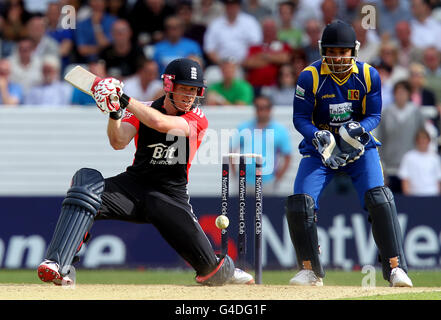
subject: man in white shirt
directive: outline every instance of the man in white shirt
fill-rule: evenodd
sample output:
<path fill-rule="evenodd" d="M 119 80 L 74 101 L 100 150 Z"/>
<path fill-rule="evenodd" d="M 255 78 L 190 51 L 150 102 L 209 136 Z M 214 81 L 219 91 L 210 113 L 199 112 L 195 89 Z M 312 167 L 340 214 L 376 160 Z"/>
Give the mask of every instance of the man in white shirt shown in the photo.
<path fill-rule="evenodd" d="M 30 87 L 40 84 L 42 80 L 41 63 L 41 59 L 37 56 L 33 55 L 34 48 L 32 40 L 28 38 L 24 38 L 18 42 L 17 49 L 8 59 L 9 59 L 11 66 L 11 71 L 10 80 L 21 85 L 25 93 L 29 90 Z"/>
<path fill-rule="evenodd" d="M 240 63 L 244 60 L 248 52 L 249 46 L 261 43 L 263 38 L 261 27 L 258 21 L 252 16 L 241 11 L 240 0 L 222 0 L 225 4 L 225 15 L 214 20 L 209 24 L 204 37 L 204 45 L 203 49 L 212 63 L 217 64 L 222 60 L 231 58 Z"/>
<path fill-rule="evenodd" d="M 401 180 L 403 193 L 406 195 L 417 196 L 439 196 L 441 189 L 441 161 L 438 154 L 430 150 L 429 146 L 431 141 L 429 133 L 423 129 L 416 134 L 416 149 L 410 151 L 405 154 L 402 160 L 399 171 L 399 176 Z"/>
<path fill-rule="evenodd" d="M 435 46 L 439 50 L 441 50 L 441 43 L 439 40 L 439 36 L 441 33 L 441 24 L 431 16 L 432 10 L 428 0 L 412 0 L 411 6 L 412 12 L 414 18 L 411 21 L 411 28 L 412 32 L 411 37 L 412 43 L 418 48 L 426 48 L 430 46 Z"/>
<path fill-rule="evenodd" d="M 136 75 L 133 76 L 124 81 L 124 92 L 131 96 L 135 96 L 141 101 L 150 101 L 155 100 L 164 94 L 162 81 L 158 80 L 158 64 L 153 60 L 147 59 L 142 61 Z"/>
<path fill-rule="evenodd" d="M 42 69 L 43 81 L 41 85 L 31 87 L 25 97 L 24 105 L 33 105 L 59 107 L 64 107 L 70 104 L 72 93 L 72 87 L 65 82 L 60 80 L 60 70 L 61 66 L 59 58 L 56 56 L 46 56 L 43 58 Z"/>

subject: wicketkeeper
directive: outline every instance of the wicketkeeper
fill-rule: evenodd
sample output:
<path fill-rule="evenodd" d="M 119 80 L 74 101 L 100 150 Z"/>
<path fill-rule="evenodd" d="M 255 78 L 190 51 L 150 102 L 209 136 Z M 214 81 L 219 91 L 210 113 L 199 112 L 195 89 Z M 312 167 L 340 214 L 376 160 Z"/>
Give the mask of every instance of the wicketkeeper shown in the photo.
<path fill-rule="evenodd" d="M 319 247 L 316 224 L 319 198 L 323 190 L 337 172 L 342 171 L 349 175 L 357 191 L 361 205 L 368 210 L 374 239 L 379 250 L 384 279 L 390 282 L 391 286 L 413 286 L 407 274 L 407 265 L 403 250 L 402 237 L 393 195 L 389 188 L 384 185 L 383 175 L 377 147 L 381 145 L 370 133 L 380 122 L 382 105 L 381 96 L 381 80 L 376 69 L 365 63 L 356 61 L 360 44 L 356 39 L 355 32 L 351 26 L 341 21 L 336 21 L 327 25 L 319 42 L 322 58 L 304 69 L 299 76 L 295 92 L 293 119 L 295 127 L 304 137 L 298 148 L 303 157 L 300 163 L 294 185 L 294 194 L 288 197 L 286 205 L 286 215 L 300 270 L 289 282 L 294 285 L 323 285 L 322 279 L 325 274 L 319 258 Z"/>

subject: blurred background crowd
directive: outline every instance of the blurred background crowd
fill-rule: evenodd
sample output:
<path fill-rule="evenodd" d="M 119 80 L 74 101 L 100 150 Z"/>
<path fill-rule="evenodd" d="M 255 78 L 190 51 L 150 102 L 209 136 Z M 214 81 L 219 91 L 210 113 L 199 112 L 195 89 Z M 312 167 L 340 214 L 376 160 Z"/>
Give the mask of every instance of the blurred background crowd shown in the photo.
<path fill-rule="evenodd" d="M 203 66 L 208 88 L 203 107 L 232 105 L 240 107 L 253 107 L 256 97 L 270 97 L 272 105 L 292 108 L 295 83 L 299 74 L 307 65 L 320 58 L 317 42 L 325 25 L 335 19 L 341 19 L 352 24 L 361 43 L 358 59 L 372 65 L 379 71 L 382 81 L 383 119 L 375 134 L 384 146 L 380 149 L 386 181 L 393 191 L 416 195 L 439 195 L 441 191 L 440 135 L 441 83 L 441 2 L 437 0 L 286 0 L 58 0 L 0 0 L 0 108 L 27 106 L 64 107 L 71 105 L 94 106 L 92 98 L 64 83 L 61 79 L 71 67 L 80 64 L 101 77 L 112 76 L 125 82 L 124 92 L 143 101 L 153 100 L 163 94 L 160 76 L 167 64 L 175 58 L 186 57 L 197 60 Z M 368 5 L 376 9 L 374 29 L 362 27 L 365 13 L 362 8 Z"/>

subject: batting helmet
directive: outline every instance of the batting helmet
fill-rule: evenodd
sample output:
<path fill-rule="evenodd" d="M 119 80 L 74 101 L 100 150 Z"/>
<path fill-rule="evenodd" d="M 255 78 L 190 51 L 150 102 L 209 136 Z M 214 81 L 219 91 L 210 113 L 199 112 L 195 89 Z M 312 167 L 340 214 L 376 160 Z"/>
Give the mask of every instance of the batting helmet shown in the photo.
<path fill-rule="evenodd" d="M 351 58 L 356 60 L 360 46 L 360 42 L 356 40 L 356 35 L 354 30 L 352 26 L 340 20 L 337 20 L 327 25 L 323 32 L 321 39 L 319 42 L 319 47 L 320 53 L 323 58 L 333 58 L 326 55 L 326 48 L 348 48 L 352 49 L 352 54 Z M 352 63 L 350 64 L 340 64 L 348 67 L 349 69 L 344 70 L 340 72 L 346 72 L 352 67 Z"/>
<path fill-rule="evenodd" d="M 174 90 L 173 85 L 175 84 L 179 84 L 198 87 L 199 88 L 197 96 L 202 97 L 204 94 L 204 90 L 206 86 L 203 77 L 203 71 L 199 63 L 193 60 L 185 58 L 176 59 L 169 63 L 166 68 L 164 73 L 161 77 L 164 82 L 164 88 L 165 92 L 173 93 Z"/>

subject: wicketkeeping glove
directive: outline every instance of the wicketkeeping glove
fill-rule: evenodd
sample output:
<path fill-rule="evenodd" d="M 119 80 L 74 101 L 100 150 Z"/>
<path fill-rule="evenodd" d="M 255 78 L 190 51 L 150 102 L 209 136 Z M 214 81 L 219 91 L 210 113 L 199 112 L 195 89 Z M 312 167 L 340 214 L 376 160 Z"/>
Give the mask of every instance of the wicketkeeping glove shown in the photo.
<path fill-rule="evenodd" d="M 370 135 L 365 130 L 357 121 L 351 121 L 340 127 L 339 131 L 340 139 L 340 148 L 342 152 L 348 154 L 347 162 L 349 163 L 359 159 L 363 155 L 365 150 L 365 146 L 369 143 L 370 139 Z"/>
<path fill-rule="evenodd" d="M 312 141 L 315 147 L 318 151 L 322 159 L 323 164 L 328 167 L 332 169 L 337 169 L 341 166 L 345 166 L 348 155 L 340 151 L 336 143 L 334 136 L 327 130 L 322 130 L 314 133 L 315 138 Z"/>
<path fill-rule="evenodd" d="M 123 83 L 116 79 L 112 78 L 105 78 L 100 80 L 92 87 L 92 91 L 93 97 L 98 107 L 101 111 L 105 113 L 110 113 L 111 118 L 117 119 L 121 118 L 122 114 L 121 106 L 119 99 L 122 94 Z"/>

